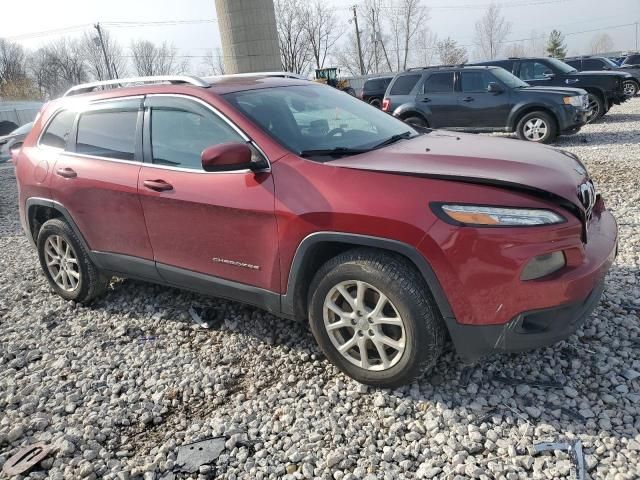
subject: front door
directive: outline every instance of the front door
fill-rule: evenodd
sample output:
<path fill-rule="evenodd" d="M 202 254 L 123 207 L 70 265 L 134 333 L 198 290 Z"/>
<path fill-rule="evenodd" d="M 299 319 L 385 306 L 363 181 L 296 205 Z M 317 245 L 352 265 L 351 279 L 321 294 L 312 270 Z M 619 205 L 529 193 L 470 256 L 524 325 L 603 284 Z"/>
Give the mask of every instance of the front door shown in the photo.
<path fill-rule="evenodd" d="M 417 96 L 416 101 L 417 108 L 421 110 L 423 114 L 428 120 L 429 126 L 434 128 L 449 127 L 459 127 L 459 115 L 457 115 L 457 95 L 454 89 L 454 72 L 439 72 L 430 74 L 424 81 Z"/>
<path fill-rule="evenodd" d="M 494 93 L 488 91 L 489 83 L 494 82 L 501 86 L 500 82 L 488 71 L 478 71 L 460 71 L 460 91 L 458 95 L 459 127 L 478 128 L 484 127 L 495 128 L 504 128 L 507 124 L 507 118 L 511 109 L 510 92 L 503 87 L 503 92 Z"/>
<path fill-rule="evenodd" d="M 274 212 L 274 186 L 270 172 L 235 171 L 225 172 L 205 172 L 202 168 L 200 157 L 202 150 L 212 145 L 229 142 L 247 142 L 247 138 L 211 108 L 197 100 L 179 96 L 157 95 L 145 98 L 144 140 L 145 163 L 140 172 L 138 188 L 158 270 L 167 282 L 182 285 L 191 281 L 200 285 L 223 279 L 269 290 L 279 291 L 279 267 L 277 233 Z"/>

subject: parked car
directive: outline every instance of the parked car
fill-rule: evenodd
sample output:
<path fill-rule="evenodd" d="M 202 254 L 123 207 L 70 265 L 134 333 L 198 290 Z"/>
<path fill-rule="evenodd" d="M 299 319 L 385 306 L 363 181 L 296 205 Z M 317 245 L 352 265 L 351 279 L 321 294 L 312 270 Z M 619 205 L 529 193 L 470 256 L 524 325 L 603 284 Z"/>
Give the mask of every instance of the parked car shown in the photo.
<path fill-rule="evenodd" d="M 384 77 L 379 77 L 367 79 L 364 84 L 360 96 L 361 99 L 366 102 L 377 108 L 381 108 L 385 92 L 388 86 L 394 77 L 392 76 L 386 76 Z"/>
<path fill-rule="evenodd" d="M 619 104 L 630 98 L 625 94 L 623 85 L 625 80 L 632 78 L 629 74 L 622 72 L 579 72 L 574 68 L 557 59 L 544 57 L 524 58 L 517 58 L 513 57 L 506 60 L 496 60 L 478 63 L 474 65 L 493 65 L 502 67 L 533 86 L 556 86 L 581 88 L 588 92 L 591 113 L 587 122 L 594 121 L 601 117 L 615 104 Z"/>
<path fill-rule="evenodd" d="M 628 65 L 640 65 L 640 53 L 636 52 L 625 56 L 625 57 L 622 61 L 621 66 Z"/>
<path fill-rule="evenodd" d="M 23 125 L 6 135 L 0 137 L 0 164 L 11 159 L 11 150 L 20 148 L 26 136 L 32 128 L 33 122 L 26 123 L 28 124 Z"/>
<path fill-rule="evenodd" d="M 388 89 L 384 99 L 383 110 L 415 126 L 475 132 L 516 132 L 520 139 L 543 143 L 553 142 L 559 134 L 571 134 L 577 132 L 586 122 L 588 115 L 588 104 L 587 93 L 583 90 L 571 88 L 532 87 L 500 67 L 459 67 L 434 67 L 410 70 L 397 75 Z"/>
<path fill-rule="evenodd" d="M 633 78 L 626 79 L 623 83 L 623 88 L 626 95 L 632 97 L 636 95 L 640 89 L 640 65 L 630 65 L 620 66 L 607 57 L 595 56 L 578 57 L 566 58 L 564 62 L 580 71 L 622 71 L 630 74 Z"/>
<path fill-rule="evenodd" d="M 420 131 L 339 90 L 304 80 L 258 77 L 227 78 L 210 82 L 194 77 L 175 77 L 123 79 L 78 86 L 60 99 L 48 103 L 14 159 L 19 190 L 20 218 L 27 236 L 37 250 L 42 269 L 53 291 L 65 299 L 87 303 L 104 293 L 113 274 L 191 290 L 256 305 L 276 315 L 307 322 L 328 359 L 359 382 L 391 388 L 412 381 L 437 362 L 448 333 L 464 361 L 475 361 L 490 353 L 525 350 L 555 343 L 574 332 L 598 303 L 604 287 L 604 278 L 616 255 L 617 226 L 583 164 L 573 154 L 541 145 L 441 131 Z M 137 86 L 107 89 L 134 82 Z"/>

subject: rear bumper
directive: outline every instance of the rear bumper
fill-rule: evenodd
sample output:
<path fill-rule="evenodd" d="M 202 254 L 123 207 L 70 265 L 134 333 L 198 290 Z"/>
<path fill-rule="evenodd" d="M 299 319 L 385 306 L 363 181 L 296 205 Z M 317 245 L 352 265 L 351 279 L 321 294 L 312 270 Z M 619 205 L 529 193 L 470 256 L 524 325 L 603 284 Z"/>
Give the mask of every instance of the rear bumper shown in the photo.
<path fill-rule="evenodd" d="M 458 353 L 465 362 L 472 362 L 493 353 L 521 352 L 555 344 L 573 334 L 585 321 L 598 304 L 604 289 L 604 280 L 601 280 L 585 299 L 571 304 L 523 313 L 504 325 L 493 325 L 475 326 L 463 325 L 453 322 L 448 328 Z"/>

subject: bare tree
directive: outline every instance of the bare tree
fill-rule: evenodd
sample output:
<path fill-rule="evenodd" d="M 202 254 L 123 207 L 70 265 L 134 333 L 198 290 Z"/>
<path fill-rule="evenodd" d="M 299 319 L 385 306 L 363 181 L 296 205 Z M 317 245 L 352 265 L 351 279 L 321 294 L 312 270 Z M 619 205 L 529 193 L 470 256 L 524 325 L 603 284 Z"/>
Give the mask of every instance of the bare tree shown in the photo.
<path fill-rule="evenodd" d="M 495 59 L 500 53 L 502 43 L 511 30 L 511 23 L 507 22 L 505 18 L 501 16 L 500 8 L 497 3 L 491 3 L 482 18 L 475 24 L 476 36 L 475 40 L 479 47 L 480 52 L 485 59 Z"/>
<path fill-rule="evenodd" d="M 393 55 L 395 59 L 396 66 L 396 70 L 406 69 L 410 51 L 411 41 L 418 31 L 428 19 L 427 9 L 421 4 L 420 0 L 395 0 L 389 7 L 387 16 L 391 31 L 391 37 L 393 44 Z"/>
<path fill-rule="evenodd" d="M 47 99 L 57 97 L 72 86 L 85 82 L 89 79 L 82 46 L 79 41 L 62 38 L 55 42 L 39 49 L 29 56 L 28 63 L 28 70 L 42 98 Z"/>
<path fill-rule="evenodd" d="M 442 65 L 454 65 L 467 63 L 468 59 L 466 48 L 458 46 L 456 41 L 448 37 L 444 40 L 438 42 L 436 49 Z"/>
<path fill-rule="evenodd" d="M 96 33 L 92 32 L 85 32 L 82 42 L 83 53 L 86 62 L 89 75 L 96 80 L 105 80 L 109 78 L 108 71 L 106 67 L 104 54 Z M 115 39 L 107 31 L 103 30 L 102 36 L 109 66 L 114 75 L 120 78 L 126 76 L 126 61 L 121 47 Z"/>
<path fill-rule="evenodd" d="M 384 23 L 380 21 L 380 16 L 384 7 L 386 7 L 385 0 L 365 0 L 363 7 L 363 23 L 361 40 L 365 46 L 363 50 L 371 52 L 371 72 L 378 73 L 381 71 L 393 71 L 391 60 L 388 49 L 390 42 L 389 36 L 385 30 Z M 365 55 L 365 67 L 367 63 Z"/>
<path fill-rule="evenodd" d="M 302 24 L 316 68 L 323 68 L 329 51 L 336 43 L 341 36 L 342 32 L 338 25 L 336 16 L 326 2 L 322 0 L 316 0 L 304 9 L 302 20 Z"/>
<path fill-rule="evenodd" d="M 612 37 L 607 33 L 601 33 L 594 36 L 591 41 L 591 46 L 590 44 L 592 54 L 597 54 L 611 52 L 614 48 L 614 43 Z"/>
<path fill-rule="evenodd" d="M 307 71 L 311 55 L 309 44 L 304 26 L 304 19 L 305 11 L 304 4 L 299 0 L 275 0 L 275 4 L 276 18 L 281 58 L 284 70 L 296 73 L 302 73 Z"/>
<path fill-rule="evenodd" d="M 26 63 L 26 58 L 24 48 L 16 43 L 0 38 L 0 84 L 16 81 L 23 79 L 26 73 L 25 67 Z"/>
<path fill-rule="evenodd" d="M 137 75 L 144 76 L 165 75 L 181 73 L 188 68 L 187 62 L 178 57 L 176 48 L 172 45 L 165 42 L 158 46 L 152 42 L 145 40 L 139 40 L 131 43 L 132 63 L 135 71 Z"/>
<path fill-rule="evenodd" d="M 420 65 L 425 66 L 430 66 L 437 52 L 437 44 L 438 42 L 437 35 L 432 32 L 429 29 L 425 28 L 418 32 L 415 43 L 416 49 L 416 57 Z"/>
<path fill-rule="evenodd" d="M 225 75 L 224 61 L 224 57 L 221 49 L 218 46 L 215 51 L 211 50 L 207 50 L 205 55 L 206 55 L 202 63 L 206 70 L 205 75 Z"/>
<path fill-rule="evenodd" d="M 523 57 L 527 55 L 527 49 L 523 43 L 511 43 L 506 47 L 505 52 L 506 57 Z"/>

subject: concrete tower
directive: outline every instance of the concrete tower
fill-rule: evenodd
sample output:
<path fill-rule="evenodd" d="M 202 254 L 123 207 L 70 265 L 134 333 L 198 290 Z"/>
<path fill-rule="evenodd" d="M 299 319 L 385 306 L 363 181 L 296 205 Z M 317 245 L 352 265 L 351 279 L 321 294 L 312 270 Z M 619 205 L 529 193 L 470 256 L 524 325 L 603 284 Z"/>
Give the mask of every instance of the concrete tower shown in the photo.
<path fill-rule="evenodd" d="M 244 73 L 260 71 L 281 71 L 282 67 L 279 52 L 278 38 L 273 0 L 215 0 L 218 22 L 221 36 L 225 70 L 228 73 Z"/>

